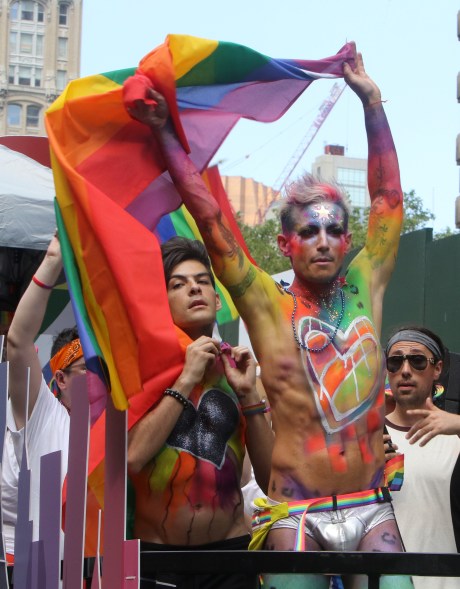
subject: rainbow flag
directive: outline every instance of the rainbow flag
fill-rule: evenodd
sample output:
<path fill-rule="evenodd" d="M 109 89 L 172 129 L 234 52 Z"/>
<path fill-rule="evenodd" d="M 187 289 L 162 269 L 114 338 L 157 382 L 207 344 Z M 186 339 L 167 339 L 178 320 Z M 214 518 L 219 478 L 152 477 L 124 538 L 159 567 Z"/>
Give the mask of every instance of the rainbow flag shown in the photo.
<path fill-rule="evenodd" d="M 399 491 L 403 485 L 404 479 L 404 454 L 399 454 L 386 462 L 384 474 L 385 474 L 385 485 L 392 491 Z"/>
<path fill-rule="evenodd" d="M 73 282 L 79 294 L 72 296 L 79 310 L 81 327 L 86 332 L 93 358 L 93 363 L 105 372 L 115 406 L 125 410 L 140 392 L 153 403 L 167 382 L 172 383 L 182 367 L 183 356 L 167 305 L 159 245 L 154 230 L 162 217 L 180 207 L 180 199 L 164 169 L 164 163 L 149 129 L 128 116 L 123 103 L 123 82 L 136 72 L 134 68 L 73 80 L 46 113 L 46 125 L 49 138 L 61 228 L 69 242 L 64 265 L 77 268 Z M 179 35 L 169 35 L 164 43 L 141 60 L 137 71 L 149 77 L 157 90 L 166 97 L 178 136 L 200 171 L 204 170 L 226 136 L 241 117 L 268 122 L 279 118 L 316 77 L 341 77 L 343 61 L 352 61 L 352 47 L 346 44 L 336 56 L 317 61 L 272 59 L 243 46 Z"/>

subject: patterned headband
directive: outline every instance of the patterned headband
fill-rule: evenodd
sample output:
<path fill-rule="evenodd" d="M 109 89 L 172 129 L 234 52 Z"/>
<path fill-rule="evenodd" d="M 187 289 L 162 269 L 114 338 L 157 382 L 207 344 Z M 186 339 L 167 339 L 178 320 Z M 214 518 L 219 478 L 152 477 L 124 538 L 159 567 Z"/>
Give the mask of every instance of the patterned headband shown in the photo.
<path fill-rule="evenodd" d="M 65 345 L 53 356 L 50 361 L 50 366 L 53 376 L 57 370 L 64 370 L 74 362 L 83 356 L 83 352 L 80 339 L 78 338 Z"/>

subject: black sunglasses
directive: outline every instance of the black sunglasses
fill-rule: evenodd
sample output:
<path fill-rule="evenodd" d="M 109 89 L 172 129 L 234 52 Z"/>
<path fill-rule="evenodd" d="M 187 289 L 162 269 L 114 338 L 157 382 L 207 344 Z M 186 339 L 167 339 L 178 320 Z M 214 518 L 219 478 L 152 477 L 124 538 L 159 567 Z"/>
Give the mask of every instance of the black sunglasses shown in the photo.
<path fill-rule="evenodd" d="M 395 355 L 387 357 L 386 361 L 386 365 L 387 369 L 390 373 L 396 373 L 402 368 L 403 362 L 407 359 L 411 367 L 416 370 L 421 371 L 425 369 L 430 362 L 433 366 L 436 362 L 434 358 L 428 358 L 422 354 L 405 354 L 403 355 Z"/>

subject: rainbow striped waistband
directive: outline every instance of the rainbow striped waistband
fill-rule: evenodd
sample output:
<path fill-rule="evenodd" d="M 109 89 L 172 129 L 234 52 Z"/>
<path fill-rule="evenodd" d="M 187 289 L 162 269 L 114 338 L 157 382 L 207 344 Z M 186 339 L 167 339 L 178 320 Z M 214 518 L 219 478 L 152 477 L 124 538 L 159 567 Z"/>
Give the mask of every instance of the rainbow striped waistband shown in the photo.
<path fill-rule="evenodd" d="M 285 518 L 294 515 L 301 515 L 308 512 L 329 511 L 355 507 L 378 503 L 391 502 L 391 493 L 387 487 L 379 487 L 379 488 L 340 495 L 333 495 L 328 497 L 314 498 L 304 500 L 282 503 L 275 507 L 286 506 L 286 511 Z M 272 508 L 268 508 L 260 510 L 256 510 L 252 518 L 252 524 L 255 528 L 272 520 Z"/>

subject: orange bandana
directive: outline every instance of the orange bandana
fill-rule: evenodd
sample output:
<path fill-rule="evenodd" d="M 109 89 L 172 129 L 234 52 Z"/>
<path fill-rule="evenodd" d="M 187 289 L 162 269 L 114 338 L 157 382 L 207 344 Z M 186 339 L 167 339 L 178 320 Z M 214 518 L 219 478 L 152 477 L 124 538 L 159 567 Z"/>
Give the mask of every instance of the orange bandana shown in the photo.
<path fill-rule="evenodd" d="M 83 351 L 79 337 L 64 346 L 51 358 L 50 362 L 50 366 L 53 376 L 57 370 L 65 370 L 71 364 L 83 356 Z"/>

